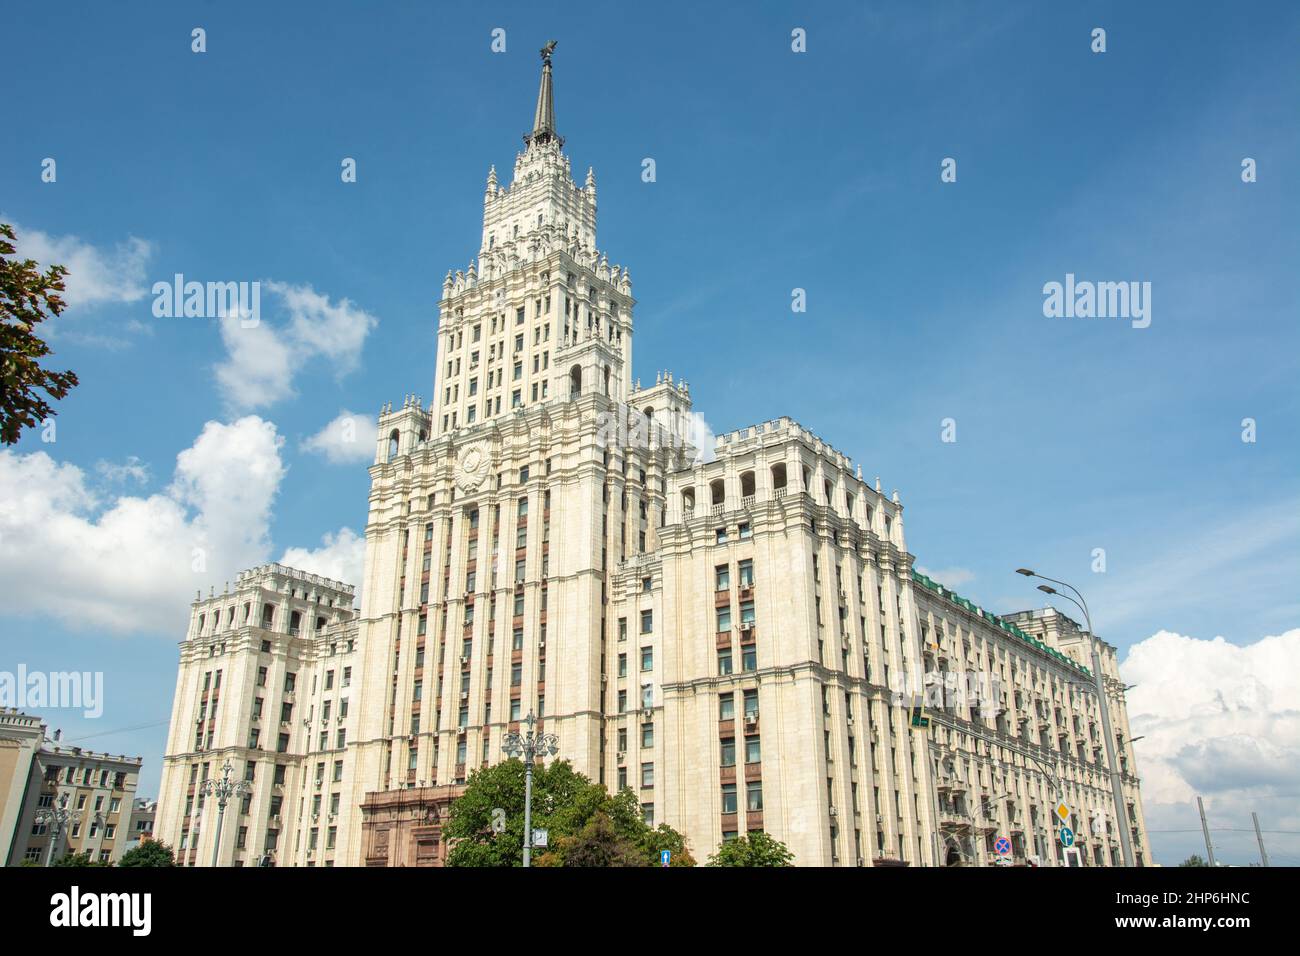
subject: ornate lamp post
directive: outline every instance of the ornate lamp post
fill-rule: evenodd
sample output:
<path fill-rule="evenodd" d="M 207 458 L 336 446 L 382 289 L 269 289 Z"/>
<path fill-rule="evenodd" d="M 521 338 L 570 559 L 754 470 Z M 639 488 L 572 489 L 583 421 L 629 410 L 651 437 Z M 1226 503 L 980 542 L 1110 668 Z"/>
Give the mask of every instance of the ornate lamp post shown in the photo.
<path fill-rule="evenodd" d="M 211 866 L 216 868 L 217 864 L 225 809 L 230 797 L 250 792 L 251 788 L 245 780 L 231 781 L 230 776 L 233 768 L 228 758 L 224 764 L 220 780 L 210 778 L 203 781 L 198 788 L 200 793 L 214 795 L 218 805 L 218 817 L 213 849 Z"/>
<path fill-rule="evenodd" d="M 79 819 L 82 814 L 82 809 L 68 809 L 69 794 L 65 793 L 60 797 L 58 804 L 50 808 L 40 809 L 36 811 L 35 820 L 39 823 L 45 824 L 51 827 L 51 835 L 49 844 L 47 848 L 46 867 L 51 865 L 55 846 L 67 824 L 70 820 Z"/>
<path fill-rule="evenodd" d="M 536 756 L 548 754 L 555 755 L 558 749 L 558 737 L 554 734 L 534 732 L 536 720 L 531 710 L 525 719 L 528 729 L 526 733 L 512 732 L 505 734 L 503 738 L 503 751 L 508 757 L 521 757 L 525 767 L 525 793 L 523 867 L 531 867 L 532 832 L 531 825 L 531 799 L 533 764 Z"/>

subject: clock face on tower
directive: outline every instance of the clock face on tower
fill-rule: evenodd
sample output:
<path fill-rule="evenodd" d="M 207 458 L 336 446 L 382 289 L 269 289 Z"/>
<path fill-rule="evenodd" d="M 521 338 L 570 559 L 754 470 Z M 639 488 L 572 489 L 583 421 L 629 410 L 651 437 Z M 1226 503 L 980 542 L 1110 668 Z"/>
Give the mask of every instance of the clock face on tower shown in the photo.
<path fill-rule="evenodd" d="M 455 481 L 462 490 L 469 491 L 477 489 L 486 478 L 490 467 L 489 451 L 485 442 L 479 442 L 467 446 L 459 452 L 455 474 Z"/>

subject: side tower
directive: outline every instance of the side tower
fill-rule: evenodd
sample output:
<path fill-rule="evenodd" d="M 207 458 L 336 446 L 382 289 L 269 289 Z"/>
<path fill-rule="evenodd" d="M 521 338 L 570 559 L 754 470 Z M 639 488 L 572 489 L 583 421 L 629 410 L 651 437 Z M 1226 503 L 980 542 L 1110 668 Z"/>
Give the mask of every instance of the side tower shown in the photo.
<path fill-rule="evenodd" d="M 180 865 L 212 865 L 219 805 L 204 794 L 204 781 L 221 778 L 227 760 L 231 766 L 230 781 L 247 783 L 247 792 L 230 800 L 222 817 L 217 866 L 324 864 L 332 857 L 342 823 L 337 794 L 342 767 L 330 770 L 334 787 L 324 788 L 325 767 L 341 761 L 347 745 L 355 634 L 353 586 L 271 563 L 239 573 L 234 588 L 194 600 L 188 630 L 180 646 L 180 660 L 154 830 L 156 837 L 174 847 Z"/>

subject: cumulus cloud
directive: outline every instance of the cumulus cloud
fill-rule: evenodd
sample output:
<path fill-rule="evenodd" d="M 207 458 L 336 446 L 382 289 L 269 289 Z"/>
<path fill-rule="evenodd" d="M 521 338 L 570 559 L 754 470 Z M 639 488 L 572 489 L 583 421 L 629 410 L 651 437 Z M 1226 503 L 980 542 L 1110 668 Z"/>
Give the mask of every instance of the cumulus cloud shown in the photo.
<path fill-rule="evenodd" d="M 320 548 L 312 549 L 293 547 L 286 549 L 279 563 L 356 586 L 359 597 L 365 550 L 365 537 L 344 526 L 335 534 L 325 533 Z M 354 606 L 360 607 L 358 599 Z"/>
<path fill-rule="evenodd" d="M 374 418 L 342 409 L 339 415 L 315 434 L 302 441 L 300 446 L 302 450 L 323 455 L 329 462 L 337 464 L 368 464 L 374 459 L 377 437 L 377 425 Z"/>
<path fill-rule="evenodd" d="M 124 483 L 129 482 L 143 483 L 147 481 L 149 476 L 149 467 L 136 456 L 128 456 L 124 462 L 119 464 L 104 460 L 98 461 L 95 466 L 96 472 L 110 482 Z"/>
<path fill-rule="evenodd" d="M 283 442 L 273 424 L 253 415 L 231 423 L 208 422 L 192 446 L 179 453 L 171 485 L 152 496 L 115 496 L 89 482 L 80 467 L 56 462 L 45 451 L 21 455 L 11 450 L 0 451 L 0 578 L 6 585 L 0 613 L 52 615 L 73 628 L 174 633 L 184 627 L 187 605 L 196 590 L 221 583 L 242 568 L 264 562 L 268 556 L 271 507 L 285 471 L 279 454 Z"/>
<path fill-rule="evenodd" d="M 138 301 L 147 295 L 146 266 L 156 250 L 152 243 L 135 237 L 129 237 L 111 247 L 97 246 L 73 235 L 56 236 L 36 229 L 26 228 L 13 224 L 18 241 L 16 245 L 18 255 L 36 260 L 41 266 L 62 265 L 68 269 L 64 295 L 69 311 L 109 303 L 130 303 Z"/>
<path fill-rule="evenodd" d="M 688 427 L 687 441 L 696 448 L 696 452 L 693 464 L 697 465 L 712 462 L 716 457 L 716 435 L 701 412 L 691 412 Z"/>
<path fill-rule="evenodd" d="M 253 325 L 233 316 L 220 320 L 222 340 L 228 354 L 216 368 L 217 383 L 224 399 L 232 409 L 245 410 L 266 407 L 294 394 L 293 379 L 299 370 L 313 363 L 328 365 L 338 377 L 355 370 L 364 341 L 378 320 L 345 298 L 335 303 L 307 285 L 292 285 L 280 282 L 265 282 L 261 288 L 282 304 L 288 320 L 275 326 L 264 319 Z"/>
<path fill-rule="evenodd" d="M 1146 738 L 1136 744 L 1147 821 L 1157 851 L 1167 845 L 1164 862 L 1178 862 L 1192 852 L 1205 852 L 1199 835 L 1195 796 L 1203 796 L 1223 850 L 1235 845 L 1242 858 L 1233 862 L 1248 862 L 1254 851 L 1250 814 L 1253 809 L 1273 828 L 1300 830 L 1300 628 L 1244 646 L 1230 644 L 1221 637 L 1208 640 L 1162 631 L 1131 647 L 1122 667 L 1125 680 L 1137 684 L 1127 695 L 1132 734 Z M 1291 838 L 1292 852 L 1300 852 L 1300 843 Z M 1191 834 L 1160 834 L 1186 828 Z"/>

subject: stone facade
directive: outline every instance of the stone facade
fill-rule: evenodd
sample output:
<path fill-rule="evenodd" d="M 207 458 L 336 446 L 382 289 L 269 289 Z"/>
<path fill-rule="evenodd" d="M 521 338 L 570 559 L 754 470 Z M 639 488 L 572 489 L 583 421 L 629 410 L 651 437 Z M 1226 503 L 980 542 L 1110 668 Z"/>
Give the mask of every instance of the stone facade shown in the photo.
<path fill-rule="evenodd" d="M 1104 825 L 1085 840 L 1088 864 L 1116 863 L 1116 826 L 1127 817 L 1148 860 L 1136 777 L 1126 778 L 1131 807 L 1116 815 L 1099 757 L 1083 635 L 1056 619 L 1023 628 L 983 612 L 915 572 L 906 544 L 901 499 L 866 481 L 847 457 L 789 418 L 765 422 L 696 447 L 690 386 L 664 371 L 646 389 L 632 376 L 633 300 L 629 273 L 597 249 L 595 174 L 578 188 L 554 126 L 549 52 L 535 121 L 507 188 L 489 171 L 478 259 L 443 281 L 433 402 L 412 395 L 379 415 L 359 613 L 346 586 L 278 567 L 247 572 L 231 594 L 196 602 L 182 660 L 157 825 L 161 838 L 186 847 L 188 863 L 207 861 L 194 786 L 228 757 L 253 786 L 220 859 L 243 866 L 261 858 L 282 865 L 440 865 L 446 854 L 440 823 L 470 771 L 502 760 L 502 737 L 532 711 L 579 771 L 609 787 L 635 790 L 647 821 L 680 829 L 701 861 L 726 837 L 761 828 L 787 843 L 801 865 L 988 865 L 997 834 L 1008 836 L 1016 862 L 1061 863 L 1049 815 L 1059 796 Z M 988 689 L 976 704 L 950 696 L 925 704 L 927 671 L 980 674 Z M 1112 648 L 1108 668 L 1116 728 L 1128 737 Z M 329 610 L 319 628 L 302 632 L 324 600 Z M 219 703 L 209 675 L 226 675 Z"/>
<path fill-rule="evenodd" d="M 142 759 L 96 752 L 50 739 L 40 718 L 11 709 L 0 711 L 0 842 L 5 865 L 40 864 L 67 854 L 87 853 L 94 862 L 116 863 L 130 840 L 132 809 Z M 71 815 L 65 825 L 59 828 L 41 819 L 41 811 L 64 805 Z"/>

